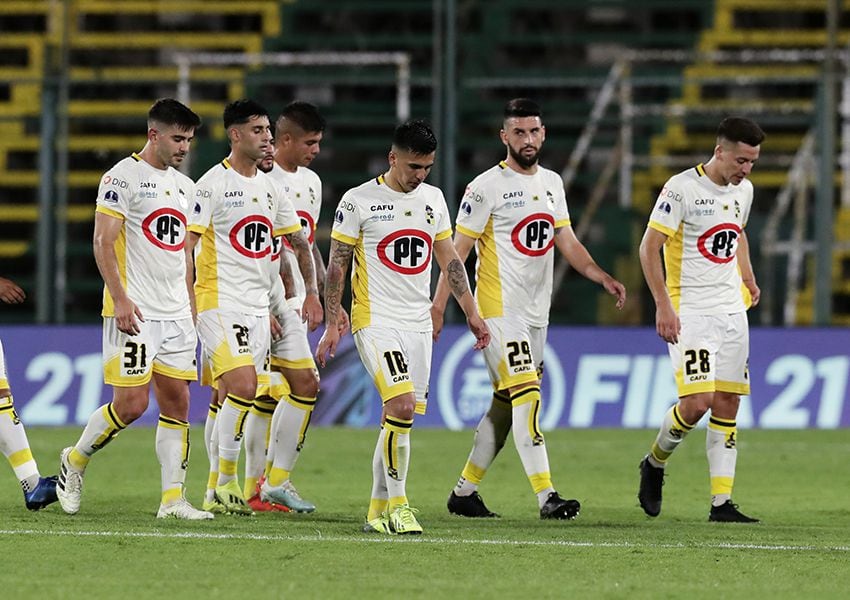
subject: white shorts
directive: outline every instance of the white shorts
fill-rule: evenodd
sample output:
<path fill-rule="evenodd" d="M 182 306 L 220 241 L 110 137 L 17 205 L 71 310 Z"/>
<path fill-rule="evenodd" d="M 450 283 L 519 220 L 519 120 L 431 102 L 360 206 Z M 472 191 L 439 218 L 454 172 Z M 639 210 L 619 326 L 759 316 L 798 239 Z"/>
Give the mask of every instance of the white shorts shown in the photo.
<path fill-rule="evenodd" d="M 0 390 L 9 389 L 9 386 L 6 369 L 5 362 L 4 349 L 3 351 L 2 341 L 0 341 Z"/>
<path fill-rule="evenodd" d="M 493 385 L 496 390 L 504 390 L 521 384 L 534 382 L 542 377 L 543 367 L 543 359 L 548 327 L 536 327 L 528 325 L 517 317 L 493 317 L 485 320 L 491 334 L 491 342 L 482 352 Z"/>
<path fill-rule="evenodd" d="M 686 315 L 680 317 L 682 327 L 678 344 L 667 344 L 675 374 L 679 397 L 698 393 L 720 391 L 743 395 L 751 393 L 748 375 L 749 335 L 747 316 L 745 312 L 726 315 Z"/>
<path fill-rule="evenodd" d="M 217 380 L 222 374 L 243 366 L 254 366 L 258 379 L 258 384 L 268 384 L 268 359 L 270 339 L 270 326 L 268 316 L 258 316 L 219 309 L 210 309 L 199 314 L 197 323 L 199 336 L 203 350 L 203 360 L 209 362 L 209 375 L 212 381 Z"/>
<path fill-rule="evenodd" d="M 370 326 L 361 329 L 354 333 L 354 339 L 361 361 L 372 378 L 381 398 L 384 403 L 391 399 L 406 393 L 414 392 L 416 399 L 415 413 L 425 414 L 427 403 L 432 350 L 433 345 L 431 332 L 414 332 L 374 326 Z"/>
<path fill-rule="evenodd" d="M 283 329 L 282 338 L 271 341 L 271 366 L 292 369 L 312 369 L 316 368 L 309 343 L 307 326 L 295 310 L 288 307 L 280 313 L 276 315 Z"/>
<path fill-rule="evenodd" d="M 107 384 L 120 387 L 132 387 L 148 384 L 154 372 L 171 378 L 192 381 L 197 380 L 196 350 L 197 337 L 192 318 L 188 317 L 174 321 L 162 321 L 150 320 L 139 323 L 140 332 L 133 336 L 119 331 L 114 317 L 104 317 L 102 343 L 104 366 L 104 380 Z"/>

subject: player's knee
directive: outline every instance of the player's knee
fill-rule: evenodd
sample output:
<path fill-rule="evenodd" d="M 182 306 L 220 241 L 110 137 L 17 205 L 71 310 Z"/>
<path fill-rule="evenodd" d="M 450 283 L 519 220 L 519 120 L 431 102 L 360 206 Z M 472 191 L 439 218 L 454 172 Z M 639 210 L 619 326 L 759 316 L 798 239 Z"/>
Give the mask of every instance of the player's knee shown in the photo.
<path fill-rule="evenodd" d="M 121 398 L 113 401 L 113 409 L 121 422 L 128 425 L 142 416 L 146 410 L 148 405 L 148 399 L 147 395 L 135 394 L 128 394 Z"/>
<path fill-rule="evenodd" d="M 414 394 L 405 394 L 405 395 L 393 398 L 386 403 L 385 407 L 385 411 L 387 415 L 406 420 L 413 420 L 415 412 L 416 401 Z"/>
<path fill-rule="evenodd" d="M 721 418 L 735 418 L 740 404 L 740 395 L 722 392 L 718 392 L 715 396 L 712 406 L 712 413 Z"/>

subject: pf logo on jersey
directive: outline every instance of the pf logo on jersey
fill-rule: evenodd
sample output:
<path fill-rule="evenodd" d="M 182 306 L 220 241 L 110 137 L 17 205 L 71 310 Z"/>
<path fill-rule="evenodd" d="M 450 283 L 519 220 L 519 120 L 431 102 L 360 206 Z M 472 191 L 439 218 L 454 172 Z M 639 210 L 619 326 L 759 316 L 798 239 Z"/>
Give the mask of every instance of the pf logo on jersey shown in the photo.
<path fill-rule="evenodd" d="M 269 219 L 260 215 L 249 215 L 235 224 L 230 231 L 229 238 L 235 250 L 246 257 L 258 259 L 269 255 L 271 251 L 273 225 Z"/>
<path fill-rule="evenodd" d="M 712 262 L 722 264 L 730 262 L 735 258 L 738 243 L 741 233 L 741 229 L 737 224 L 731 223 L 721 223 L 711 228 L 701 235 L 697 242 L 697 246 L 700 253 L 706 258 Z"/>
<path fill-rule="evenodd" d="M 414 275 L 422 273 L 430 265 L 432 241 L 429 235 L 423 231 L 414 229 L 402 229 L 389 235 L 379 242 L 377 249 L 378 257 L 383 264 L 395 272 L 407 275 Z"/>
<path fill-rule="evenodd" d="M 536 213 L 526 217 L 515 226 L 511 234 L 511 239 L 514 246 L 519 252 L 525 255 L 535 257 L 545 255 L 554 245 L 555 223 L 552 215 L 547 213 Z"/>
<path fill-rule="evenodd" d="M 142 229 L 146 238 L 156 246 L 165 250 L 175 252 L 180 251 L 184 248 L 186 228 L 186 216 L 181 212 L 172 208 L 161 208 L 148 215 L 142 222 Z"/>

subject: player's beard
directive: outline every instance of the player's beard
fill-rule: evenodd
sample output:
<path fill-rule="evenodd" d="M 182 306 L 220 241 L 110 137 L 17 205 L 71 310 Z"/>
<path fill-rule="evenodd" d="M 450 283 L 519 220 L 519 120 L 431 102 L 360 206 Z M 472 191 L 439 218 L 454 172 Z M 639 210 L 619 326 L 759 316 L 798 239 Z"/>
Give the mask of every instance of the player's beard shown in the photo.
<path fill-rule="evenodd" d="M 539 154 L 539 149 L 535 150 L 534 154 L 530 156 L 523 155 L 521 150 L 517 151 L 509 145 L 508 148 L 510 156 L 523 168 L 527 169 L 533 166 L 537 163 Z"/>

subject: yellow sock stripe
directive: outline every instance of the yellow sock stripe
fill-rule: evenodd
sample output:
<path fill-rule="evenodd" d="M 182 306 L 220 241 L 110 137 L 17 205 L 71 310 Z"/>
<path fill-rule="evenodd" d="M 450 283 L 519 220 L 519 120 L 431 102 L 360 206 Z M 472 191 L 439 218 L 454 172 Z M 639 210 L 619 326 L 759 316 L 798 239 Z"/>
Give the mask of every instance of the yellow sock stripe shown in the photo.
<path fill-rule="evenodd" d="M 210 471 L 208 477 L 207 485 L 207 489 L 210 490 L 214 489 L 217 485 L 218 477 L 218 471 Z"/>
<path fill-rule="evenodd" d="M 317 402 L 317 397 L 307 397 L 299 396 L 290 393 L 290 394 L 283 397 L 289 403 L 299 408 L 312 411 Z"/>
<path fill-rule="evenodd" d="M 709 428 L 714 430 L 723 432 L 728 433 L 736 431 L 736 420 L 729 420 L 721 419 L 714 417 L 710 417 L 709 422 Z"/>
<path fill-rule="evenodd" d="M 391 511 L 397 506 L 405 504 L 409 504 L 408 500 L 406 496 L 398 496 L 389 498 L 388 503 L 388 510 Z"/>
<path fill-rule="evenodd" d="M 219 473 L 228 476 L 235 476 L 237 472 L 237 462 L 228 460 L 220 457 L 219 460 Z"/>
<path fill-rule="evenodd" d="M 209 406 L 209 413 L 208 411 L 209 416 L 215 419 L 219 410 L 219 406 L 215 403 L 211 403 Z"/>
<path fill-rule="evenodd" d="M 8 397 L 10 402 L 0 405 L 0 412 L 8 411 L 13 409 L 13 403 L 11 397 Z"/>
<path fill-rule="evenodd" d="M 510 398 L 512 406 L 516 407 L 529 402 L 533 401 L 534 397 L 533 394 L 536 392 L 538 400 L 540 393 L 540 387 L 536 385 L 533 385 L 522 389 L 514 394 Z"/>
<path fill-rule="evenodd" d="M 71 466 L 78 470 L 84 470 L 91 458 L 85 455 L 80 452 L 74 446 L 68 456 L 68 459 Z"/>
<path fill-rule="evenodd" d="M 694 425 L 692 424 L 688 424 L 681 416 L 678 405 L 673 407 L 673 419 L 676 425 L 680 428 L 687 432 L 693 429 Z"/>
<path fill-rule="evenodd" d="M 181 430 L 188 429 L 189 425 L 188 421 L 184 421 L 164 416 L 165 415 L 160 414 L 159 416 L 158 425 L 166 428 L 173 429 Z"/>
<path fill-rule="evenodd" d="M 673 453 L 664 451 L 654 442 L 651 448 L 651 453 L 653 457 L 656 460 L 661 463 L 665 463 L 669 457 Z"/>
<path fill-rule="evenodd" d="M 161 499 L 161 503 L 164 505 L 172 504 L 178 500 L 182 497 L 182 487 L 175 487 L 167 490 L 163 490 Z"/>
<path fill-rule="evenodd" d="M 468 460 L 462 471 L 462 477 L 468 481 L 476 484 L 480 484 L 487 470 L 481 467 L 480 467 L 469 461 Z"/>
<path fill-rule="evenodd" d="M 311 422 L 313 412 L 311 411 L 307 411 L 302 421 L 298 436 L 298 441 L 297 448 L 299 452 L 301 450 L 306 440 L 306 434 L 308 429 Z"/>
<path fill-rule="evenodd" d="M 285 481 L 289 479 L 290 475 L 290 471 L 276 467 L 272 467 L 269 472 L 268 478 L 268 482 L 270 486 L 275 487 L 282 485 Z"/>
<path fill-rule="evenodd" d="M 395 417 L 387 416 L 385 419 L 384 428 L 391 432 L 400 433 L 408 433 L 412 429 L 413 420 L 406 420 Z"/>
<path fill-rule="evenodd" d="M 278 402 L 275 400 L 261 400 L 255 399 L 252 409 L 256 414 L 270 416 L 274 413 L 276 407 Z"/>
<path fill-rule="evenodd" d="M 734 477 L 721 476 L 713 477 L 710 478 L 710 494 L 715 495 L 722 494 L 731 495 L 734 481 Z"/>
<path fill-rule="evenodd" d="M 243 494 L 246 499 L 253 497 L 257 492 L 257 485 L 258 479 L 255 477 L 248 477 L 246 476 L 243 488 Z"/>
<path fill-rule="evenodd" d="M 534 398 L 531 399 L 532 406 L 529 412 L 529 419 L 528 423 L 529 433 L 535 445 L 543 444 L 543 437 L 539 427 L 539 419 L 540 399 L 539 388 Z"/>
<path fill-rule="evenodd" d="M 253 405 L 253 399 L 249 400 L 236 396 L 232 394 L 226 394 L 226 401 L 230 402 L 236 409 L 241 411 L 250 409 Z"/>
<path fill-rule="evenodd" d="M 182 464 L 182 469 L 187 469 L 188 465 L 190 450 L 190 444 L 189 425 L 187 421 L 185 428 L 183 429 L 182 442 L 183 455 Z"/>
<path fill-rule="evenodd" d="M 113 403 L 109 402 L 105 407 L 104 415 L 106 419 L 112 423 L 114 427 L 120 430 L 126 428 L 127 425 L 122 422 L 117 416 L 115 412 L 113 407 Z"/>
<path fill-rule="evenodd" d="M 33 461 L 33 456 L 30 448 L 25 448 L 9 455 L 7 459 L 10 465 L 14 468 L 18 467 L 28 462 Z"/>
<path fill-rule="evenodd" d="M 107 428 L 92 444 L 93 449 L 98 450 L 102 448 L 106 445 L 126 427 L 116 416 L 112 407 L 112 402 L 103 407 L 102 414 L 107 424 Z M 90 457 L 85 457 L 85 463 L 86 465 Z M 82 457 L 82 453 L 77 452 L 77 456 Z"/>
<path fill-rule="evenodd" d="M 544 472 L 535 474 L 527 476 L 533 489 L 534 493 L 538 493 L 552 486 L 551 476 L 550 472 Z"/>
<path fill-rule="evenodd" d="M 372 498 L 370 501 L 369 507 L 367 515 L 367 521 L 377 518 L 384 512 L 388 509 L 388 499 Z"/>

